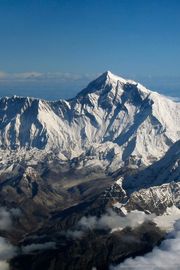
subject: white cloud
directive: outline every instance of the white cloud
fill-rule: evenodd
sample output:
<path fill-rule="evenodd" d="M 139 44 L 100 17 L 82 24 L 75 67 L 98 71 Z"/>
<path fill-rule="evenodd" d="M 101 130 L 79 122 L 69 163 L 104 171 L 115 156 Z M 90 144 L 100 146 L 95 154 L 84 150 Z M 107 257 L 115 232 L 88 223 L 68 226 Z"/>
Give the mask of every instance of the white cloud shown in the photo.
<path fill-rule="evenodd" d="M 8 263 L 4 261 L 0 261 L 0 270 L 9 270 L 9 264 Z"/>
<path fill-rule="evenodd" d="M 22 214 L 21 210 L 18 208 L 12 208 L 8 211 L 10 212 L 12 217 L 20 217 Z"/>
<path fill-rule="evenodd" d="M 9 265 L 7 261 L 8 260 L 12 258 L 16 255 L 17 250 L 16 247 L 15 247 L 8 242 L 5 238 L 1 237 L 0 238 L 0 270 L 9 270 Z"/>
<path fill-rule="evenodd" d="M 31 252 L 39 250 L 54 249 L 56 248 L 56 243 L 54 242 L 47 242 L 45 243 L 34 243 L 29 245 L 23 246 L 21 248 L 23 253 L 27 254 Z"/>
<path fill-rule="evenodd" d="M 5 79 L 8 75 L 6 72 L 2 71 L 0 71 L 0 80 L 1 80 Z"/>
<path fill-rule="evenodd" d="M 79 224 L 81 227 L 85 227 L 89 229 L 95 228 L 108 228 L 113 230 L 118 229 L 120 230 L 128 226 L 129 227 L 134 228 L 138 226 L 147 220 L 152 220 L 152 218 L 156 216 L 152 215 L 147 215 L 143 212 L 139 211 L 136 210 L 129 213 L 124 217 L 121 216 L 117 214 L 117 213 L 110 209 L 107 213 L 103 215 L 99 218 L 93 217 L 84 217 L 80 220 Z"/>
<path fill-rule="evenodd" d="M 38 72 L 34 71 L 26 72 L 12 73 L 8 72 L 0 71 L 0 81 L 25 81 L 29 80 L 33 81 L 42 80 L 42 81 L 47 80 L 51 80 L 66 81 L 71 80 L 69 81 L 85 80 L 83 79 L 90 80 L 97 76 L 97 74 L 78 74 L 67 72 Z"/>
<path fill-rule="evenodd" d="M 9 270 L 9 265 L 8 260 L 12 258 L 16 255 L 17 249 L 17 248 L 9 243 L 5 238 L 1 237 L 0 238 L 0 270 Z M 21 213 L 19 209 L 17 208 L 13 208 L 9 210 L 5 209 L 7 208 L 0 207 L 0 230 L 7 231 L 11 230 L 12 226 L 12 217 L 19 217 Z"/>
<path fill-rule="evenodd" d="M 67 231 L 62 233 L 62 234 L 67 236 L 68 237 L 76 239 L 81 238 L 84 234 L 84 232 L 80 230 L 69 230 Z"/>
<path fill-rule="evenodd" d="M 179 270 L 180 268 L 180 220 L 175 223 L 174 227 L 174 231 L 168 235 L 167 239 L 163 241 L 161 245 L 159 247 L 155 247 L 152 252 L 149 253 L 144 256 L 139 256 L 133 259 L 133 258 L 128 259 L 123 263 L 115 267 L 111 267 L 111 270 L 131 270 L 129 269 L 138 270 L 142 269 L 153 270 L 170 270 L 168 269 L 175 270 Z"/>
<path fill-rule="evenodd" d="M 4 208 L 1 207 L 0 210 L 0 230 L 9 230 L 11 228 L 12 224 L 11 216 L 10 212 L 9 212 Z"/>
<path fill-rule="evenodd" d="M 8 210 L 6 208 L 0 207 L 0 230 L 4 230 L 6 231 L 11 230 L 12 226 L 12 221 L 13 217 L 17 218 L 20 217 L 21 213 L 20 209 L 18 208 L 12 208 Z"/>
<path fill-rule="evenodd" d="M 9 243 L 5 238 L 1 237 L 0 238 L 0 260 L 7 260 L 13 257 L 16 253 L 16 248 Z"/>
<path fill-rule="evenodd" d="M 119 215 L 115 212 L 113 210 L 109 209 L 106 214 L 102 215 L 99 219 L 95 216 L 83 217 L 81 219 L 78 223 L 75 230 L 67 231 L 67 236 L 69 236 L 75 238 L 79 238 L 83 236 L 83 233 L 90 229 L 90 230 L 95 229 L 110 229 L 112 232 L 116 230 L 121 230 L 126 227 L 129 227 L 134 228 L 138 226 L 148 220 L 152 220 L 155 216 L 156 215 L 147 215 L 143 212 L 139 211 L 136 210 L 129 213 L 124 217 L 123 217 Z"/>

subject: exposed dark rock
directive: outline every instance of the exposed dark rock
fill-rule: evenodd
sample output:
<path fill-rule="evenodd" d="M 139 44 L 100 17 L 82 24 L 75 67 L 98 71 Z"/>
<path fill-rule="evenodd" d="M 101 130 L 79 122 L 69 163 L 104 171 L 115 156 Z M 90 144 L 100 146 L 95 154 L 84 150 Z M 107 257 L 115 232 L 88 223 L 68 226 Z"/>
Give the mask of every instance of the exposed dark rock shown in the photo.
<path fill-rule="evenodd" d="M 146 223 L 135 229 L 126 228 L 122 231 L 117 231 L 113 233 L 109 233 L 108 231 L 90 231 L 80 239 L 73 239 L 75 240 L 63 237 L 57 238 L 57 250 L 51 250 L 35 252 L 27 255 L 18 256 L 11 261 L 11 270 L 37 270 L 41 269 L 46 270 L 91 270 L 95 267 L 99 270 L 108 270 L 110 264 L 116 264 L 121 262 L 126 259 L 126 258 L 144 254 L 147 252 L 151 251 L 154 246 L 160 243 L 164 236 L 164 233 L 159 230 L 152 222 Z"/>

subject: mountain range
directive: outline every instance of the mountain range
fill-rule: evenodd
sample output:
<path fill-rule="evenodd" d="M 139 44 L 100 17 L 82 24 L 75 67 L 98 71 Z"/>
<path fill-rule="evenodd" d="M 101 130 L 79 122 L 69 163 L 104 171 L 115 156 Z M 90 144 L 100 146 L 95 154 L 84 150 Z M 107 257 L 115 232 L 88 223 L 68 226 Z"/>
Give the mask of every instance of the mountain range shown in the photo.
<path fill-rule="evenodd" d="M 22 214 L 13 218 L 14 227 L 8 235 L 9 239 L 18 246 L 23 246 L 26 242 L 32 245 L 34 240 L 38 241 L 46 235 L 45 240 L 59 237 L 58 230 L 62 232 L 74 229 L 83 217 L 104 215 L 111 209 L 123 217 L 134 211 L 139 211 L 149 215 L 154 214 L 158 216 L 166 215 L 168 210 L 174 207 L 178 212 L 180 205 L 180 103 L 158 93 L 149 90 L 137 82 L 124 79 L 107 71 L 93 81 L 75 97 L 69 100 L 48 101 L 29 97 L 4 97 L 0 99 L 0 194 L 1 198 L 0 205 L 10 211 L 17 208 Z M 21 256 L 12 264 L 13 270 L 26 269 L 35 270 L 43 265 L 27 268 Z M 59 246 L 61 241 L 67 245 L 68 241 L 61 238 L 55 242 Z M 154 233 L 158 234 L 157 238 L 159 242 L 162 235 L 154 229 Z M 87 263 L 86 269 L 92 269 L 92 264 Z M 148 228 L 152 233 L 152 227 L 143 227 L 143 232 Z M 43 269 L 59 269 L 59 261 L 56 267 Z M 86 268 L 70 268 L 65 267 L 61 269 L 84 269 Z M 138 231 L 137 239 L 142 232 Z M 158 243 L 153 240 L 152 246 Z M 42 260 L 40 255 L 38 262 Z M 18 269 L 16 263 L 20 263 Z"/>
<path fill-rule="evenodd" d="M 34 151 L 43 158 L 49 154 L 54 155 L 60 160 L 68 161 L 81 156 L 86 156 L 86 163 L 91 165 L 93 160 L 104 167 L 109 167 L 109 170 L 114 171 L 119 167 L 125 164 L 130 163 L 136 166 L 149 165 L 154 161 L 162 157 L 172 144 L 180 138 L 180 104 L 171 100 L 166 97 L 147 89 L 138 83 L 129 80 L 125 80 L 120 77 L 114 75 L 108 71 L 92 82 L 74 98 L 68 101 L 62 100 L 51 102 L 39 99 L 18 97 L 4 98 L 0 99 L 0 147 L 9 157 L 9 151 L 12 152 L 11 156 L 18 160 L 26 155 L 25 159 L 34 161 Z"/>

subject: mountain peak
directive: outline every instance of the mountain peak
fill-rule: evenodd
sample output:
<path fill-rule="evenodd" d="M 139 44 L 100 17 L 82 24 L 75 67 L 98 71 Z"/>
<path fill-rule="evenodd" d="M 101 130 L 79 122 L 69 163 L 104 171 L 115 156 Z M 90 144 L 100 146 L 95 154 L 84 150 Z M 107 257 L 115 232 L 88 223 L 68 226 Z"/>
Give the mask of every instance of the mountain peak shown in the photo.
<path fill-rule="evenodd" d="M 106 86 L 111 86 L 111 88 L 116 87 L 118 83 L 120 83 L 124 85 L 127 83 L 127 80 L 123 79 L 123 78 L 113 74 L 111 71 L 106 71 L 103 73 L 98 77 L 94 80 L 88 84 L 88 86 L 81 91 L 77 96 L 77 97 L 81 97 L 86 95 L 92 93 L 99 91 L 105 90 L 106 88 Z"/>
<path fill-rule="evenodd" d="M 116 82 L 119 81 L 123 83 L 128 83 L 126 82 L 128 81 L 123 78 L 119 76 L 114 74 L 110 71 L 108 71 L 110 70 L 106 71 L 101 75 L 96 79 L 98 79 L 102 78 L 103 79 L 108 80 L 112 82 Z"/>
<path fill-rule="evenodd" d="M 117 89 L 120 89 L 120 91 L 126 91 L 130 89 L 133 91 L 137 91 L 143 93 L 141 94 L 146 95 L 150 93 L 150 91 L 142 85 L 137 82 L 133 81 L 134 80 L 125 79 L 119 76 L 114 74 L 110 71 L 108 70 L 103 73 L 98 77 L 94 80 L 88 84 L 88 86 L 81 91 L 77 96 L 78 97 L 83 97 L 87 95 L 87 94 L 96 93 L 100 94 L 105 92 L 114 91 L 116 92 Z"/>

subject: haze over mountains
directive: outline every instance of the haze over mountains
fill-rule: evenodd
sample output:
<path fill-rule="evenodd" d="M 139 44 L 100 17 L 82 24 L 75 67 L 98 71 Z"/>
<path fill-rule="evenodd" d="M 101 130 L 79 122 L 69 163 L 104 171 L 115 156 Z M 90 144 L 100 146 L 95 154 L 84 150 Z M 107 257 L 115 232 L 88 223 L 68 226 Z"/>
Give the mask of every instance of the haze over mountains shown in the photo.
<path fill-rule="evenodd" d="M 161 216 L 176 212 L 174 219 L 180 218 L 180 103 L 161 95 L 146 88 L 139 83 L 131 80 L 126 80 L 107 71 L 93 81 L 74 98 L 69 100 L 60 100 L 53 102 L 29 97 L 25 98 L 14 96 L 10 98 L 6 97 L 0 99 L 0 184 L 1 205 L 9 211 L 17 208 L 21 215 L 12 217 L 16 225 L 7 237 L 17 245 L 21 247 L 26 244 L 37 244 L 54 241 L 58 247 L 59 260 L 57 259 L 52 269 L 50 265 L 46 269 L 58 270 L 60 258 L 63 259 L 61 243 L 68 248 L 69 240 L 59 237 L 59 232 L 66 232 L 66 236 L 77 234 L 76 228 L 83 217 L 107 215 L 109 208 L 122 217 L 133 211 L 140 211 L 146 214 Z M 162 237 L 156 226 L 151 224 L 135 231 L 135 238 L 140 239 L 140 235 L 147 230 L 147 235 L 156 233 L 156 240 L 150 239 L 151 247 L 146 245 L 147 250 L 151 249 Z M 116 245 L 115 250 L 110 259 L 104 262 L 105 267 L 112 262 L 117 263 L 129 256 L 127 249 L 124 255 L 119 255 Z M 12 270 L 27 269 L 27 265 L 21 257 L 13 263 Z M 91 254 L 90 264 L 85 260 L 86 270 L 98 265 L 95 258 L 97 254 Z M 84 245 L 78 242 L 78 248 L 73 246 L 71 262 Z M 30 270 L 37 270 L 42 259 L 40 254 L 35 263 Z M 99 233 L 93 231 L 93 242 L 99 237 Z M 144 242 L 139 245 L 138 253 L 142 253 Z M 85 269 L 84 266 L 75 268 L 71 267 L 61 269 Z M 135 245 L 129 254 L 136 254 Z M 102 233 L 104 238 L 100 242 L 106 241 L 107 234 Z M 57 255 L 52 252 L 51 263 Z M 122 237 L 121 233 L 116 237 Z M 108 268 L 96 268 L 104 270 Z"/>

